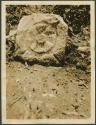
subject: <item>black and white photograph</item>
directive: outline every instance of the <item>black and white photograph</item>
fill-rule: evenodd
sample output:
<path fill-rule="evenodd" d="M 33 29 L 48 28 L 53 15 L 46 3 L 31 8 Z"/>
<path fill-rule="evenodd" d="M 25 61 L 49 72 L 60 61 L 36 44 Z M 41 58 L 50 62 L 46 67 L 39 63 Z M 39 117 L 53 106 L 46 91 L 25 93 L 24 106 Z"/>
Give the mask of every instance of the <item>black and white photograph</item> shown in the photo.
<path fill-rule="evenodd" d="M 55 123 L 55 124 L 59 123 L 63 124 L 72 123 L 76 124 L 91 123 L 95 123 L 95 7 L 94 9 L 95 4 L 94 1 L 2 1 L 2 33 L 1 50 L 2 54 L 1 59 L 2 69 L 2 80 L 1 84 L 2 94 L 2 117 L 3 123 L 8 123 L 12 124 L 19 123 L 29 124 L 36 123 Z"/>

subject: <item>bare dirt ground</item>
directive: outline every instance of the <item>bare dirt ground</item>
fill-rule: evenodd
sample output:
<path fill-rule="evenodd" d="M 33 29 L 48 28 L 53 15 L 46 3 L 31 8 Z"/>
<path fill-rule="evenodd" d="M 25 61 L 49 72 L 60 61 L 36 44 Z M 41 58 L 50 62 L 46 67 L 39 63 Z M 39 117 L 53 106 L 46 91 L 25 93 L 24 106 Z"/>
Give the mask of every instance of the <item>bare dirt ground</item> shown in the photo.
<path fill-rule="evenodd" d="M 73 118 L 71 119 L 78 118 L 85 118 L 83 119 L 90 117 L 90 73 L 85 73 L 87 72 L 78 69 L 74 66 L 55 67 L 51 66 L 48 67 L 35 64 L 35 65 L 30 66 L 26 66 L 19 62 L 12 61 L 14 62 L 9 62 L 6 64 L 7 76 L 7 105 L 7 118 L 10 119 L 43 119 L 47 118 L 52 119 L 58 119 Z"/>
<path fill-rule="evenodd" d="M 73 6 L 56 6 L 54 9 L 54 6 L 27 6 L 20 6 L 16 5 L 12 6 L 11 5 L 7 7 L 7 18 L 6 16 L 8 27 L 7 25 L 6 34 L 9 35 L 9 31 L 14 30 L 19 22 L 19 21 L 24 15 L 28 15 L 34 13 L 34 12 L 53 13 L 63 16 L 64 20 L 69 26 L 70 31 L 68 31 L 71 41 L 71 45 L 69 46 L 68 53 L 65 57 L 64 66 L 60 67 L 52 66 L 46 66 L 35 64 L 31 66 L 28 66 L 14 60 L 15 44 L 14 40 L 10 41 L 5 42 L 8 47 L 6 47 L 6 59 L 9 60 L 6 64 L 6 76 L 7 74 L 6 81 L 7 79 L 6 86 L 6 91 L 7 107 L 6 111 L 7 115 L 7 119 L 68 119 L 66 118 L 73 119 L 77 119 L 75 118 L 81 119 L 90 118 L 90 85 L 91 81 L 90 66 L 91 62 L 90 53 L 86 51 L 86 47 L 90 47 L 90 7 L 86 6 L 79 6 L 81 7 Z M 77 45 L 78 52 L 74 50 L 74 45 Z"/>

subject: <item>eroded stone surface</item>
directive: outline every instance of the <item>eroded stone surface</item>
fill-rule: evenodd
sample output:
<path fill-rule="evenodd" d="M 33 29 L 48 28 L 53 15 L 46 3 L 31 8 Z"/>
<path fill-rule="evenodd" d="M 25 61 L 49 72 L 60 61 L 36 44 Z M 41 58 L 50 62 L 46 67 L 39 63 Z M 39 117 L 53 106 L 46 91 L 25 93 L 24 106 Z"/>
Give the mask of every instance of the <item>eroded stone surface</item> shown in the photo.
<path fill-rule="evenodd" d="M 67 26 L 61 17 L 57 15 L 51 14 L 42 14 L 38 13 L 40 14 L 33 14 L 28 16 L 24 16 L 20 21 L 19 25 L 18 26 L 16 38 L 16 42 L 18 46 L 17 55 L 18 56 L 24 60 L 26 61 L 42 63 L 49 64 L 59 64 L 61 63 L 63 58 L 64 58 L 64 53 L 66 45 L 67 39 L 67 32 L 68 28 Z"/>

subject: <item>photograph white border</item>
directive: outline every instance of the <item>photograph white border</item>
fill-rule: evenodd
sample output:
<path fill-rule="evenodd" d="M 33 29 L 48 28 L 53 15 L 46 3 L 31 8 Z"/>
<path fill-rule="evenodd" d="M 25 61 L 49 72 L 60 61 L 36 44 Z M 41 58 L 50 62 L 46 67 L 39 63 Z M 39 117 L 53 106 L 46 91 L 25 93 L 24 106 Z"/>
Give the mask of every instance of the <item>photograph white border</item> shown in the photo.
<path fill-rule="evenodd" d="M 2 102 L 2 123 L 5 124 L 47 124 L 45 123 L 50 124 L 90 124 L 95 123 L 95 2 L 93 1 L 2 1 L 1 4 L 1 14 L 2 12 L 1 19 L 1 37 L 2 35 L 1 44 L 1 75 L 2 73 L 1 80 L 1 88 L 2 98 L 1 96 Z M 90 42 L 91 50 L 91 94 L 90 92 L 91 100 L 91 117 L 87 119 L 39 119 L 25 120 L 7 119 L 6 118 L 6 36 L 5 32 L 6 26 L 6 13 L 5 9 L 6 5 L 90 5 L 91 11 L 90 9 L 91 20 L 90 29 L 91 38 Z"/>

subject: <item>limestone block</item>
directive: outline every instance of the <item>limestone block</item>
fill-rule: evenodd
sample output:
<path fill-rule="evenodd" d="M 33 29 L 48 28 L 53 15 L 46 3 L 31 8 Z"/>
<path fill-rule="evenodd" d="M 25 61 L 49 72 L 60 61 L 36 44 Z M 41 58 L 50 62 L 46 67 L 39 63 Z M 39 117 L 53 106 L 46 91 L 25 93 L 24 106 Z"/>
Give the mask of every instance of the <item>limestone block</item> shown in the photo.
<path fill-rule="evenodd" d="M 54 64 L 58 65 L 62 63 L 64 56 L 65 49 L 68 36 L 67 33 L 68 27 L 61 17 L 57 15 L 53 14 L 44 14 L 40 13 L 36 14 L 35 13 L 33 14 L 28 16 L 24 16 L 20 21 L 17 29 L 16 42 L 18 46 L 18 48 L 16 54 L 18 57 L 26 61 L 32 62 L 43 63 L 41 64 L 46 64 L 50 65 L 51 64 L 56 65 Z"/>

